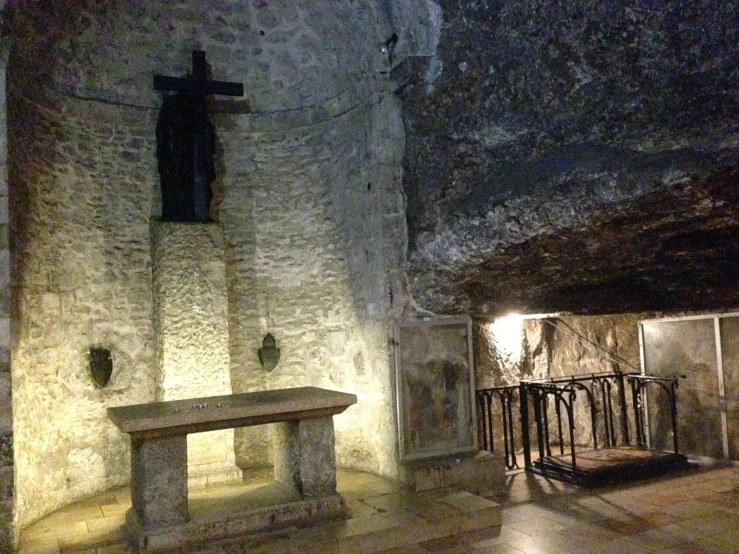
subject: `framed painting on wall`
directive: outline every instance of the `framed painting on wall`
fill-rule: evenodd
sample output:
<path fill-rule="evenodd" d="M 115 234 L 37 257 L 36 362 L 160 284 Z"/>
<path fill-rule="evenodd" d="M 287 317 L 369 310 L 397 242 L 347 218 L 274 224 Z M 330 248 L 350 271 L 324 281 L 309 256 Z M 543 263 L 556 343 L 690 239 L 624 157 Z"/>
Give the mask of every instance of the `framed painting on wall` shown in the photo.
<path fill-rule="evenodd" d="M 474 381 L 471 336 L 471 321 L 469 317 L 457 317 L 396 322 L 395 330 L 396 399 L 397 405 L 400 460 L 407 461 L 477 450 L 474 402 Z"/>

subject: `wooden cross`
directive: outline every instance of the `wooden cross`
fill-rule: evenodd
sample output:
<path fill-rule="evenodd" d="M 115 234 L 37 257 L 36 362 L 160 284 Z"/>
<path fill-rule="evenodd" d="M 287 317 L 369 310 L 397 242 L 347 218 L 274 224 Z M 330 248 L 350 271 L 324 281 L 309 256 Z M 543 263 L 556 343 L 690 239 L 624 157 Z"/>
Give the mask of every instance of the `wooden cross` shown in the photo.
<path fill-rule="evenodd" d="M 204 99 L 207 94 L 213 94 L 233 96 L 244 96 L 243 84 L 237 83 L 218 81 L 208 81 L 206 73 L 206 55 L 204 51 L 195 50 L 192 54 L 192 58 L 193 70 L 192 75 L 184 78 L 164 76 L 153 76 L 154 89 L 161 90 L 181 92 L 185 92 Z"/>
<path fill-rule="evenodd" d="M 244 96 L 243 84 L 219 81 L 208 80 L 205 52 L 197 50 L 192 53 L 193 70 L 191 75 L 184 78 L 164 76 L 153 76 L 154 90 L 172 91 L 183 93 L 189 98 L 195 113 L 189 114 L 193 121 L 192 130 L 192 183 L 180 183 L 180 186 L 192 191 L 192 205 L 184 217 L 184 221 L 199 221 L 204 222 L 209 220 L 210 199 L 212 195 L 210 189 L 210 182 L 213 178 L 212 148 L 208 142 L 213 140 L 212 127 L 208 119 L 206 96 L 212 94 L 234 96 Z M 189 164 L 189 160 L 178 160 L 182 164 Z"/>

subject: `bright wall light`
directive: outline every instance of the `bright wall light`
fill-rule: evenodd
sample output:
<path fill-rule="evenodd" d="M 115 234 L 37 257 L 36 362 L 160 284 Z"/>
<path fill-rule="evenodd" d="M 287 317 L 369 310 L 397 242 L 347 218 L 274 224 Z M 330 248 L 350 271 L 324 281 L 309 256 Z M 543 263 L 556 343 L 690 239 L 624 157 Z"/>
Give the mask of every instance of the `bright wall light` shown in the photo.
<path fill-rule="evenodd" d="M 514 313 L 502 317 L 495 320 L 491 326 L 491 332 L 494 343 L 499 353 L 504 357 L 517 359 L 521 357 L 523 353 L 523 346 L 524 316 Z"/>

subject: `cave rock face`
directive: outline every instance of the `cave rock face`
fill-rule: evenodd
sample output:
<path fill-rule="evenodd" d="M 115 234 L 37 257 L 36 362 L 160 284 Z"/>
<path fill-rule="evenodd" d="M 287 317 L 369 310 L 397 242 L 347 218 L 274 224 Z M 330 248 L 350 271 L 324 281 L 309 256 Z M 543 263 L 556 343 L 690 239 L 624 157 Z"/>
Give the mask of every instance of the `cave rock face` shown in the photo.
<path fill-rule="evenodd" d="M 403 92 L 407 134 L 404 185 L 408 199 L 411 287 L 418 303 L 431 310 L 486 312 L 510 308 L 538 311 L 558 309 L 595 313 L 647 309 L 711 309 L 739 304 L 736 286 L 737 232 L 737 90 L 737 5 L 710 1 L 642 3 L 525 1 L 459 2 L 439 1 L 443 22 L 436 55 L 442 71 L 429 86 L 407 87 Z"/>

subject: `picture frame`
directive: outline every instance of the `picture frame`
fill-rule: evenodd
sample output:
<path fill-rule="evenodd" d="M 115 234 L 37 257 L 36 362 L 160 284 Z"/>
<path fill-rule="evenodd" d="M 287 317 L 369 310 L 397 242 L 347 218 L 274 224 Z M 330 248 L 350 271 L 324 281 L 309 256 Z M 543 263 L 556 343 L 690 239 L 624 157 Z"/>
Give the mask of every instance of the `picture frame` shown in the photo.
<path fill-rule="evenodd" d="M 395 374 L 399 451 L 399 457 L 402 462 L 467 452 L 478 451 L 474 396 L 474 373 L 471 317 L 454 317 L 397 321 L 394 328 L 395 348 Z"/>

